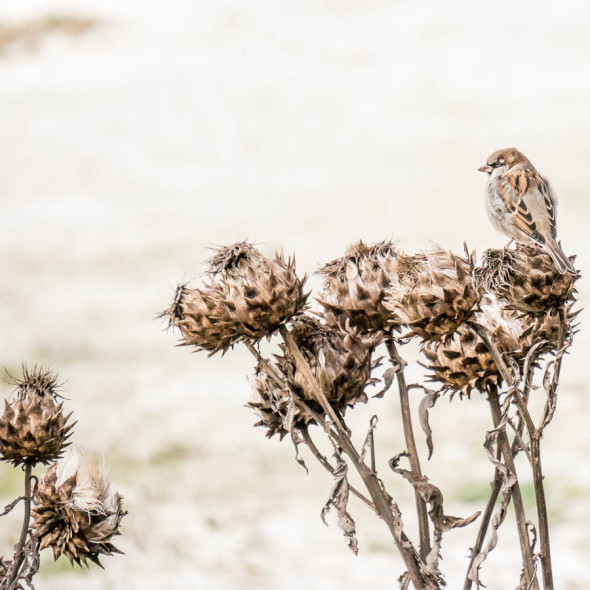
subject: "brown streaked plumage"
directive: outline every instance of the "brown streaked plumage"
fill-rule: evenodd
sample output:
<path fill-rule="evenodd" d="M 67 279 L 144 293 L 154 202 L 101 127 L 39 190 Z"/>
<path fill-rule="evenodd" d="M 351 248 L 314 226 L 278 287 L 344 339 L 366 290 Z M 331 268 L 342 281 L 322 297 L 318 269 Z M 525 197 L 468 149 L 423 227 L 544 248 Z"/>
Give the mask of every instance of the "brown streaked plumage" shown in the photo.
<path fill-rule="evenodd" d="M 563 252 L 556 240 L 556 200 L 546 179 L 541 176 L 527 157 L 515 148 L 506 148 L 495 152 L 488 158 L 486 164 L 478 169 L 489 175 L 486 187 L 486 203 L 488 215 L 495 228 L 514 240 L 525 243 L 534 242 L 544 247 L 553 260 L 560 273 L 576 273 L 572 264 Z"/>

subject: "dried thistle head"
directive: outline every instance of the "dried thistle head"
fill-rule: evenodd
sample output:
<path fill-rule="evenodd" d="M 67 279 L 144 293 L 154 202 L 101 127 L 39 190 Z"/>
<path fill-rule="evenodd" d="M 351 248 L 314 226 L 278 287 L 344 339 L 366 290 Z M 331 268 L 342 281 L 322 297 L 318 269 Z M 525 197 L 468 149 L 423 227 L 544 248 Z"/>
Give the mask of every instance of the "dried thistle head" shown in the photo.
<path fill-rule="evenodd" d="M 36 366 L 30 370 L 23 366 L 23 379 L 13 378 L 13 382 L 17 387 L 13 401 L 5 401 L 4 413 L 0 419 L 0 458 L 15 465 L 26 464 L 35 465 L 39 463 L 45 464 L 58 458 L 68 445 L 67 440 L 70 435 L 73 424 L 67 424 L 71 414 L 64 415 L 63 403 L 58 401 L 58 393 L 59 387 L 57 374 L 48 369 Z"/>
<path fill-rule="evenodd" d="M 467 253 L 465 257 L 460 257 L 450 252 L 438 249 L 418 255 L 398 257 L 398 270 L 396 278 L 392 282 L 385 305 L 389 309 L 398 317 L 400 322 L 411 328 L 412 332 L 430 340 L 437 340 L 452 333 L 471 316 L 481 298 L 474 284 L 474 254 Z"/>
<path fill-rule="evenodd" d="M 298 408 L 294 402 L 293 396 L 289 392 L 285 377 L 278 365 L 273 363 L 272 368 L 277 377 L 278 381 L 272 378 L 260 364 L 256 365 L 255 373 L 251 379 L 252 389 L 252 399 L 246 406 L 255 410 L 261 419 L 254 426 L 264 426 L 267 430 L 267 437 L 271 437 L 278 433 L 281 440 L 293 428 L 299 428 L 313 422 L 313 418 L 307 415 Z M 314 409 L 321 413 L 321 408 L 314 405 Z"/>
<path fill-rule="evenodd" d="M 240 242 L 218 250 L 210 260 L 207 276 L 199 288 L 191 289 L 184 285 L 179 285 L 172 304 L 160 317 L 168 317 L 169 323 L 179 329 L 183 344 L 195 346 L 199 350 L 206 350 L 213 354 L 219 351 L 225 351 L 236 343 L 242 341 L 255 342 L 274 333 L 304 308 L 308 295 L 303 292 L 304 278 L 300 279 L 296 276 L 294 259 L 285 259 L 282 253 L 277 253 L 273 259 L 265 258 L 260 251 L 248 242 Z"/>
<path fill-rule="evenodd" d="M 502 377 L 494 362 L 486 344 L 469 325 L 463 324 L 452 335 L 438 341 L 428 341 L 423 343 L 421 351 L 429 361 L 425 366 L 433 372 L 430 380 L 441 383 L 443 390 L 468 396 L 473 389 L 483 392 L 490 384 L 501 385 Z M 510 356 L 518 361 L 522 360 L 525 347 L 529 344 L 529 340 L 524 334 L 523 325 L 514 313 L 506 312 L 496 301 L 486 301 L 481 306 L 481 310 L 475 314 L 474 321 L 480 324 L 488 333 L 491 341 L 501 354 Z"/>
<path fill-rule="evenodd" d="M 579 275 L 573 278 L 570 273 L 560 274 L 551 258 L 544 250 L 533 245 L 517 244 L 514 250 L 488 250 L 484 252 L 482 264 L 476 271 L 477 280 L 481 290 L 491 292 L 504 301 L 511 308 L 524 313 L 542 314 L 549 310 L 558 308 L 574 298 L 575 291 L 574 284 Z"/>
<path fill-rule="evenodd" d="M 393 276 L 397 271 L 397 263 L 398 253 L 391 241 L 380 242 L 370 246 L 360 241 L 350 246 L 344 256 L 325 265 L 318 272 L 325 277 L 321 296 L 319 300 L 324 309 L 324 316 L 328 324 L 344 326 L 348 324 L 370 333 L 384 332 L 392 318 L 392 313 L 382 304 Z"/>
<path fill-rule="evenodd" d="M 55 560 L 62 555 L 66 556 L 71 564 L 86 565 L 88 560 L 100 565 L 99 556 L 121 552 L 111 543 L 112 537 L 119 534 L 121 519 L 126 514 L 122 506 L 122 497 L 115 491 L 111 489 L 103 459 L 100 455 L 82 447 L 73 447 L 43 474 L 34 495 L 33 521 L 32 526 L 36 538 L 40 540 L 40 551 L 51 546 Z"/>
<path fill-rule="evenodd" d="M 292 323 L 291 332 L 294 340 L 310 367 L 329 403 L 337 410 L 343 410 L 359 401 L 366 401 L 367 397 L 364 391 L 366 386 L 375 382 L 371 377 L 371 355 L 375 339 L 362 335 L 355 327 L 344 330 L 337 327 L 324 325 L 311 316 L 303 316 Z M 313 393 L 306 390 L 304 377 L 299 373 L 295 361 L 283 344 L 283 356 L 276 357 L 282 372 L 286 375 L 289 386 L 299 395 L 308 401 L 314 401 Z"/>

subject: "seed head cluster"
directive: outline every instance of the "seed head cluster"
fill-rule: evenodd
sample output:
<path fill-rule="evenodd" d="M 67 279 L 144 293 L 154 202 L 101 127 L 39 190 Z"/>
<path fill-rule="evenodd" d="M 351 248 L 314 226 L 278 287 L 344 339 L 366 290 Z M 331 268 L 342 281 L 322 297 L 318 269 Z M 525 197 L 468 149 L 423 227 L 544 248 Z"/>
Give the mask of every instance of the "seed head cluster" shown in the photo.
<path fill-rule="evenodd" d="M 442 390 L 468 397 L 473 390 L 485 392 L 489 385 L 501 385 L 502 377 L 485 342 L 474 328 L 477 323 L 507 362 L 523 366 L 527 353 L 536 342 L 544 341 L 544 350 L 557 347 L 561 337 L 570 335 L 576 276 L 559 274 L 547 253 L 530 245 L 517 245 L 514 250 L 487 250 L 479 267 L 473 251 L 460 255 L 437 248 L 411 255 L 399 251 L 390 240 L 368 245 L 361 241 L 352 245 L 343 255 L 318 269 L 324 281 L 317 300 L 321 309 L 305 313 L 307 296 L 295 272 L 294 262 L 279 255 L 270 260 L 249 242 L 241 242 L 218 249 L 209 262 L 206 275 L 199 288 L 179 287 L 174 301 L 165 314 L 182 335 L 182 342 L 213 353 L 226 350 L 238 342 L 256 343 L 282 329 L 288 330 L 330 405 L 339 412 L 367 398 L 365 389 L 377 381 L 372 375 L 372 356 L 377 345 L 393 335 L 392 330 L 407 329 L 404 338 L 418 336 L 430 379 L 440 384 Z M 252 379 L 253 397 L 248 406 L 255 410 L 269 437 L 278 434 L 282 438 L 292 428 L 302 428 L 315 421 L 296 401 L 302 400 L 316 417 L 324 413 L 285 343 L 273 360 L 258 364 Z"/>

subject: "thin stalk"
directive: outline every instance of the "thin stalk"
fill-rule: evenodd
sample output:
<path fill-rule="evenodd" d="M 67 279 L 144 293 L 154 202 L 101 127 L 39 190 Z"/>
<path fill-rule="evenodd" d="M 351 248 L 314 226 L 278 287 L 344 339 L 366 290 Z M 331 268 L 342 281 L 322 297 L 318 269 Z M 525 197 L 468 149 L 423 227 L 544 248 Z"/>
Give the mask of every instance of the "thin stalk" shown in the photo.
<path fill-rule="evenodd" d="M 410 541 L 401 529 L 399 517 L 393 513 L 396 508 L 388 494 L 384 490 L 379 479 L 361 459 L 359 454 L 350 440 L 349 435 L 336 413 L 327 400 L 322 390 L 315 379 L 307 362 L 301 353 L 291 334 L 283 326 L 281 334 L 286 345 L 306 383 L 308 391 L 313 395 L 324 411 L 330 418 L 336 429 L 335 435 L 338 443 L 356 468 L 370 495 L 377 511 L 388 527 L 405 564 L 412 583 L 417 590 L 436 590 L 441 587 L 429 577 L 422 573 L 423 562 L 413 548 Z"/>
<path fill-rule="evenodd" d="M 545 590 L 554 590 L 549 533 L 547 509 L 543 483 L 543 476 L 541 460 L 540 440 L 542 436 L 544 426 L 542 422 L 531 437 L 531 453 L 533 472 L 533 478 L 539 525 L 539 537 L 541 550 L 540 555 L 542 572 Z M 560 323 L 558 337 L 558 350 L 556 354 L 553 377 L 551 387 L 555 390 L 559 381 L 565 341 L 565 324 L 567 320 L 563 307 L 560 311 Z"/>
<path fill-rule="evenodd" d="M 394 362 L 399 363 L 399 369 L 396 373 L 400 400 L 405 441 L 412 471 L 417 475 L 422 475 L 413 429 L 410 408 L 408 390 L 403 368 L 403 361 L 399 356 L 393 335 L 391 333 L 386 343 L 390 358 Z M 415 488 L 414 490 L 417 514 L 419 526 L 420 554 L 421 558 L 425 561 L 431 549 L 429 523 L 426 503 Z"/>
<path fill-rule="evenodd" d="M 471 552 L 470 560 L 468 565 L 466 578 L 464 583 L 463 590 L 470 590 L 474 581 L 469 577 L 474 561 L 481 552 L 483 545 L 491 520 L 496 502 L 502 487 L 503 480 L 503 476 L 500 470 L 496 467 L 494 473 L 494 477 L 492 483 L 492 489 L 484 512 L 480 524 L 477 537 Z M 497 461 L 501 459 L 501 453 L 498 448 L 496 456 Z"/>
<path fill-rule="evenodd" d="M 489 338 L 487 332 L 475 322 L 471 325 L 486 344 L 498 369 L 501 373 L 506 383 L 510 385 L 509 393 L 513 395 L 521 417 L 525 422 L 529 435 L 531 451 L 531 459 L 538 520 L 539 524 L 539 534 L 541 549 L 541 558 L 542 572 L 545 590 L 554 590 L 550 552 L 549 530 L 540 451 L 540 439 L 542 435 L 542 431 L 536 428 L 526 404 L 498 351 Z M 559 340 L 563 346 L 563 326 L 561 324 Z M 555 369 L 560 371 L 560 365 Z"/>
<path fill-rule="evenodd" d="M 527 585 L 535 590 L 539 590 L 539 586 L 535 571 L 528 533 L 527 526 L 527 522 L 520 488 L 517 477 L 512 451 L 506 431 L 505 426 L 500 427 L 502 420 L 501 410 L 497 388 L 490 385 L 488 392 L 488 399 L 491 411 L 494 427 L 499 428 L 497 436 L 498 444 L 500 450 L 504 458 L 504 462 L 509 471 L 515 476 L 516 480 L 512 489 L 512 496 L 515 512 L 520 545 L 523 562 L 525 581 Z"/>
<path fill-rule="evenodd" d="M 502 472 L 496 467 L 494 473 L 491 492 L 481 521 L 476 540 L 473 546 L 463 590 L 470 590 L 474 581 L 469 578 L 469 573 L 476 558 L 480 554 L 489 526 L 498 497 L 502 488 L 503 478 Z M 528 403 L 533 378 L 535 354 L 537 353 L 540 347 L 537 346 L 536 349 L 532 349 L 527 356 L 524 367 L 525 381 L 523 396 L 525 403 Z M 519 416 L 519 422 L 514 430 L 516 438 L 513 442 L 512 447 L 512 453 L 514 457 L 519 450 L 519 446 L 524 449 L 522 438 L 522 433 L 524 429 L 524 421 Z M 496 457 L 498 461 L 502 458 L 499 448 Z"/>
<path fill-rule="evenodd" d="M 29 530 L 31 507 L 31 495 L 32 465 L 29 463 L 25 463 L 24 471 L 25 475 L 24 511 L 23 524 L 19 541 L 16 550 L 15 555 L 6 589 L 11 590 L 17 580 L 20 569 L 25 557 L 25 544 Z"/>
<path fill-rule="evenodd" d="M 539 536 L 541 551 L 540 555 L 541 561 L 541 566 L 545 590 L 554 590 L 554 585 L 552 572 L 548 520 L 547 509 L 543 483 L 543 477 L 541 461 L 540 440 L 542 433 L 537 430 L 531 440 L 531 452 L 533 468 L 533 478 L 539 525 Z"/>

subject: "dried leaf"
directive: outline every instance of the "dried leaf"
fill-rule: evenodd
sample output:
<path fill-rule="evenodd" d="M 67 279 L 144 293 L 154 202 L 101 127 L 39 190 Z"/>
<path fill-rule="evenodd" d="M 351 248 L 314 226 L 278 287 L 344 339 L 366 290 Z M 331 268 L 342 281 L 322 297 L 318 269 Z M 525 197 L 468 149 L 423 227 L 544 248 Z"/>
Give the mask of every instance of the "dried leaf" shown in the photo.
<path fill-rule="evenodd" d="M 382 378 L 383 382 L 383 389 L 376 394 L 371 397 L 378 398 L 382 398 L 384 395 L 390 388 L 393 383 L 396 373 L 396 369 L 393 367 L 389 367 L 384 373 Z"/>
<path fill-rule="evenodd" d="M 308 475 L 309 471 L 303 459 L 299 454 L 299 446 L 303 441 L 301 433 L 293 428 L 289 430 L 294 447 L 295 451 L 295 459 L 305 470 Z"/>
<path fill-rule="evenodd" d="M 420 424 L 426 436 L 426 441 L 429 452 L 428 459 L 432 458 L 433 450 L 432 430 L 429 424 L 429 417 L 428 410 L 433 407 L 440 395 L 440 393 L 423 388 L 425 392 L 427 392 L 426 396 L 422 399 L 419 405 L 419 418 Z"/>
<path fill-rule="evenodd" d="M 445 515 L 443 509 L 443 497 L 442 493 L 438 487 L 430 483 L 428 479 L 425 475 L 416 473 L 399 467 L 398 464 L 400 459 L 408 454 L 404 452 L 399 454 L 390 460 L 390 466 L 393 471 L 403 476 L 414 488 L 426 503 L 430 505 L 429 515 L 433 523 L 434 527 L 442 533 L 454 528 L 466 526 L 475 520 L 479 515 L 479 511 L 466 518 L 462 518 Z"/>
<path fill-rule="evenodd" d="M 347 477 L 348 466 L 344 461 L 338 449 L 336 449 L 335 456 L 337 464 L 334 474 L 335 481 L 328 500 L 323 508 L 321 512 L 321 519 L 327 527 L 328 525 L 325 518 L 332 506 L 336 509 L 338 514 L 338 524 L 347 540 L 349 547 L 354 554 L 358 556 L 358 541 L 356 537 L 356 533 L 355 522 L 347 511 L 347 506 L 349 494 L 349 489 Z"/>
<path fill-rule="evenodd" d="M 375 414 L 371 419 L 369 429 L 365 438 L 361 452 L 360 457 L 362 461 L 364 461 L 368 448 L 373 452 L 374 432 L 378 422 L 378 418 Z M 374 462 L 374 457 L 372 456 L 371 464 L 375 463 Z"/>

